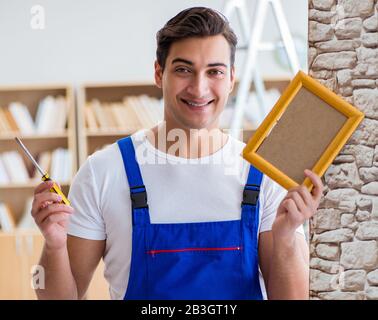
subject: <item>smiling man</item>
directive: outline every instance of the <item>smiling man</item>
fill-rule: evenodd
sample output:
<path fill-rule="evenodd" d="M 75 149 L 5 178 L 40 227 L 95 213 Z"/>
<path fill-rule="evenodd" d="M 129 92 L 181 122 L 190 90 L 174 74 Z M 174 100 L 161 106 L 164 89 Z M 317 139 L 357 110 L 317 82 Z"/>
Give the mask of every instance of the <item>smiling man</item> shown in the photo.
<path fill-rule="evenodd" d="M 155 64 L 156 84 L 163 89 L 163 94 L 167 105 L 165 116 L 165 120 L 175 128 L 179 122 L 181 127 L 200 129 L 202 128 L 213 129 L 218 127 L 217 122 L 226 102 L 229 93 L 232 88 L 234 81 L 234 70 L 230 63 L 230 48 L 228 43 L 223 35 L 218 35 L 199 38 L 188 38 L 172 44 L 169 55 L 165 64 L 165 72 L 163 72 L 163 68 L 158 61 Z"/>
<path fill-rule="evenodd" d="M 206 8 L 198 7 L 184 10 L 170 20 L 157 34 L 157 59 L 155 63 L 155 84 L 162 89 L 164 101 L 164 122 L 149 130 L 141 130 L 90 156 L 80 169 L 72 184 L 69 197 L 73 208 L 61 204 L 58 195 L 48 192 L 51 182 L 45 182 L 36 187 L 32 213 L 45 238 L 45 244 L 40 263 L 46 270 L 46 288 L 36 290 L 40 299 L 83 299 L 98 262 L 103 257 L 106 266 L 105 276 L 109 283 L 111 298 L 119 299 L 308 299 L 308 250 L 302 228 L 304 221 L 313 215 L 319 203 L 323 187 L 319 177 L 309 171 L 305 171 L 315 186 L 312 193 L 302 186 L 287 191 L 247 163 L 240 155 L 244 144 L 222 132 L 219 127 L 219 117 L 224 108 L 235 81 L 234 60 L 237 40 L 227 21 L 219 12 Z"/>

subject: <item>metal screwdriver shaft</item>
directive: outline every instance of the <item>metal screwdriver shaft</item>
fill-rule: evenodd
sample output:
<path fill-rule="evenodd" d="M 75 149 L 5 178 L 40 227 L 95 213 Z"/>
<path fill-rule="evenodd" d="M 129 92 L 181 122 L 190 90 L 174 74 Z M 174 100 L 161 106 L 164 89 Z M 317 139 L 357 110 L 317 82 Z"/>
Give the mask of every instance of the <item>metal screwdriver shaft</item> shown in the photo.
<path fill-rule="evenodd" d="M 46 171 L 46 173 L 45 173 L 36 161 L 29 151 L 18 137 L 15 137 L 16 142 L 17 142 L 26 154 L 36 168 L 40 173 L 42 176 L 42 180 L 45 181 L 50 181 L 51 179 Z M 69 201 L 65 196 L 56 183 L 54 181 L 54 183 L 51 189 L 50 187 L 50 192 L 56 193 L 60 195 L 62 199 L 61 203 L 63 203 L 67 205 L 71 205 Z"/>
<path fill-rule="evenodd" d="M 16 142 L 17 142 L 24 151 L 28 157 L 32 162 L 38 171 L 39 171 L 42 176 L 45 175 L 45 174 L 39 165 L 35 160 L 32 155 L 31 155 L 29 151 L 24 145 L 21 140 L 17 137 L 15 137 Z"/>

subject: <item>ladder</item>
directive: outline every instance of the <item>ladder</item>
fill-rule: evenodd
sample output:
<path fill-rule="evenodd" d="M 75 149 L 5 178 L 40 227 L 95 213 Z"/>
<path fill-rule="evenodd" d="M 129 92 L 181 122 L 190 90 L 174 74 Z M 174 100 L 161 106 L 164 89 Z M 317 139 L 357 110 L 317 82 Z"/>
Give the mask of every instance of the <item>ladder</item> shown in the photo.
<path fill-rule="evenodd" d="M 289 29 L 280 0 L 257 0 L 254 19 L 251 25 L 247 14 L 248 10 L 245 0 L 227 0 L 224 9 L 224 15 L 230 20 L 231 15 L 236 11 L 240 24 L 242 37 L 245 44 L 239 47 L 240 50 L 246 50 L 246 57 L 244 62 L 243 71 L 240 77 L 240 81 L 236 96 L 235 107 L 231 122 L 230 134 L 235 137 L 239 137 L 244 113 L 251 85 L 254 81 L 258 101 L 261 109 L 257 111 L 265 117 L 267 108 L 265 100 L 266 93 L 263 80 L 257 66 L 257 55 L 259 51 L 273 51 L 282 46 L 285 50 L 289 61 L 290 68 L 293 74 L 296 74 L 300 68 L 299 61 L 295 48 L 294 42 Z M 261 42 L 264 24 L 269 6 L 272 10 L 281 36 L 281 42 L 273 43 Z"/>

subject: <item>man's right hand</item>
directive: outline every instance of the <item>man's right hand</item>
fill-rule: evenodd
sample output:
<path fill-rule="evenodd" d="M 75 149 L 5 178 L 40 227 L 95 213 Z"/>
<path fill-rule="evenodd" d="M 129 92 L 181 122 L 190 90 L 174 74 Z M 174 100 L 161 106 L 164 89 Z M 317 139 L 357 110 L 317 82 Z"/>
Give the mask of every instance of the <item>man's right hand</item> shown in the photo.
<path fill-rule="evenodd" d="M 61 198 L 58 194 L 50 192 L 49 190 L 53 185 L 54 181 L 45 181 L 38 185 L 35 190 L 31 213 L 37 225 L 41 231 L 45 239 L 47 249 L 52 250 L 58 250 L 66 246 L 67 240 L 67 228 L 69 216 L 74 212 L 73 208 L 60 202 L 61 202 Z"/>

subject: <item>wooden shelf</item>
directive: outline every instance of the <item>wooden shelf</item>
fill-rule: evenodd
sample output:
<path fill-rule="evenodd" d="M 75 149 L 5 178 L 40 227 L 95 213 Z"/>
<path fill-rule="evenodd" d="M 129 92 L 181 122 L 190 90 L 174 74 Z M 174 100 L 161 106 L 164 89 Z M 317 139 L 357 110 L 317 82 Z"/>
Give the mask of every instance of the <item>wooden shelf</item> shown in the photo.
<path fill-rule="evenodd" d="M 7 106 L 10 102 L 19 101 L 27 106 L 33 118 L 35 117 L 39 101 L 48 95 L 56 96 L 61 94 L 67 97 L 69 106 L 66 132 L 55 134 L 46 134 L 20 135 L 19 131 L 0 135 L 0 153 L 13 150 L 17 150 L 22 156 L 27 167 L 31 169 L 32 165 L 15 141 L 13 137 L 18 136 L 34 156 L 44 151 L 51 151 L 60 147 L 66 148 L 71 151 L 73 160 L 72 167 L 72 176 L 76 173 L 78 166 L 77 139 L 77 123 L 76 119 L 77 111 L 74 100 L 72 87 L 65 85 L 34 85 L 32 86 L 18 86 L 6 87 L 0 86 L 0 107 Z M 0 262 L 0 299 L 36 299 L 35 292 L 30 286 L 31 280 L 31 266 L 38 264 L 44 242 L 43 236 L 38 229 L 31 229 L 25 230 L 16 228 L 13 232 L 6 233 L 0 231 L 0 251 L 2 255 Z M 18 224 L 24 212 L 27 199 L 33 196 L 35 187 L 41 182 L 38 180 L 25 183 L 13 183 L 0 186 L 0 201 L 8 204 L 14 216 L 14 221 Z M 108 298 L 109 296 L 102 269 L 97 269 L 88 294 L 89 298 Z M 70 183 L 61 183 L 63 194 L 68 195 Z"/>
<path fill-rule="evenodd" d="M 66 130 L 66 132 L 59 134 L 45 134 L 41 135 L 39 134 L 27 135 L 23 135 L 19 132 L 14 132 L 6 135 L 2 134 L 0 134 L 0 141 L 7 141 L 9 140 L 14 141 L 15 136 L 16 137 L 22 137 L 23 140 L 39 140 L 58 139 L 67 139 L 68 137 L 68 133 Z"/>
<path fill-rule="evenodd" d="M 130 130 L 108 130 L 88 131 L 85 127 L 84 108 L 87 103 L 95 99 L 103 103 L 116 102 L 122 102 L 123 98 L 127 96 L 132 96 L 147 95 L 152 97 L 161 98 L 162 94 L 161 90 L 152 83 L 101 83 L 93 84 L 83 84 L 79 91 L 77 112 L 78 130 L 78 141 L 79 151 L 78 153 L 80 165 L 86 160 L 88 156 L 105 145 L 113 143 L 120 138 L 133 134 L 136 131 Z"/>
<path fill-rule="evenodd" d="M 133 133 L 135 131 L 127 130 L 123 130 L 115 131 L 117 130 L 112 131 L 104 130 L 100 130 L 95 132 L 91 131 L 86 131 L 86 136 L 89 138 L 94 137 L 92 138 L 101 137 L 106 137 L 106 136 L 110 137 L 114 137 L 127 136 Z"/>
<path fill-rule="evenodd" d="M 36 134 L 24 135 L 19 132 L 12 132 L 0 135 L 0 153 L 8 151 L 17 151 L 22 157 L 29 173 L 34 171 L 32 163 L 18 145 L 14 139 L 15 136 L 19 137 L 34 157 L 44 151 L 52 151 L 58 148 L 64 148 L 69 149 L 72 155 L 72 168 L 71 177 L 77 172 L 77 147 L 76 116 L 73 92 L 71 85 L 38 85 L 26 86 L 25 85 L 8 87 L 0 86 L 0 107 L 6 107 L 12 102 L 19 102 L 26 105 L 33 119 L 35 119 L 39 104 L 41 100 L 50 95 L 54 97 L 61 96 L 66 97 L 67 103 L 67 129 L 60 133 Z M 34 189 L 41 181 L 30 181 L 26 183 L 12 183 L 5 185 L 0 185 L 0 201 L 9 205 L 14 216 L 16 222 L 18 222 L 23 214 L 27 199 L 33 195 Z M 65 182 L 62 186 L 63 192 L 67 193 L 70 185 Z"/>

